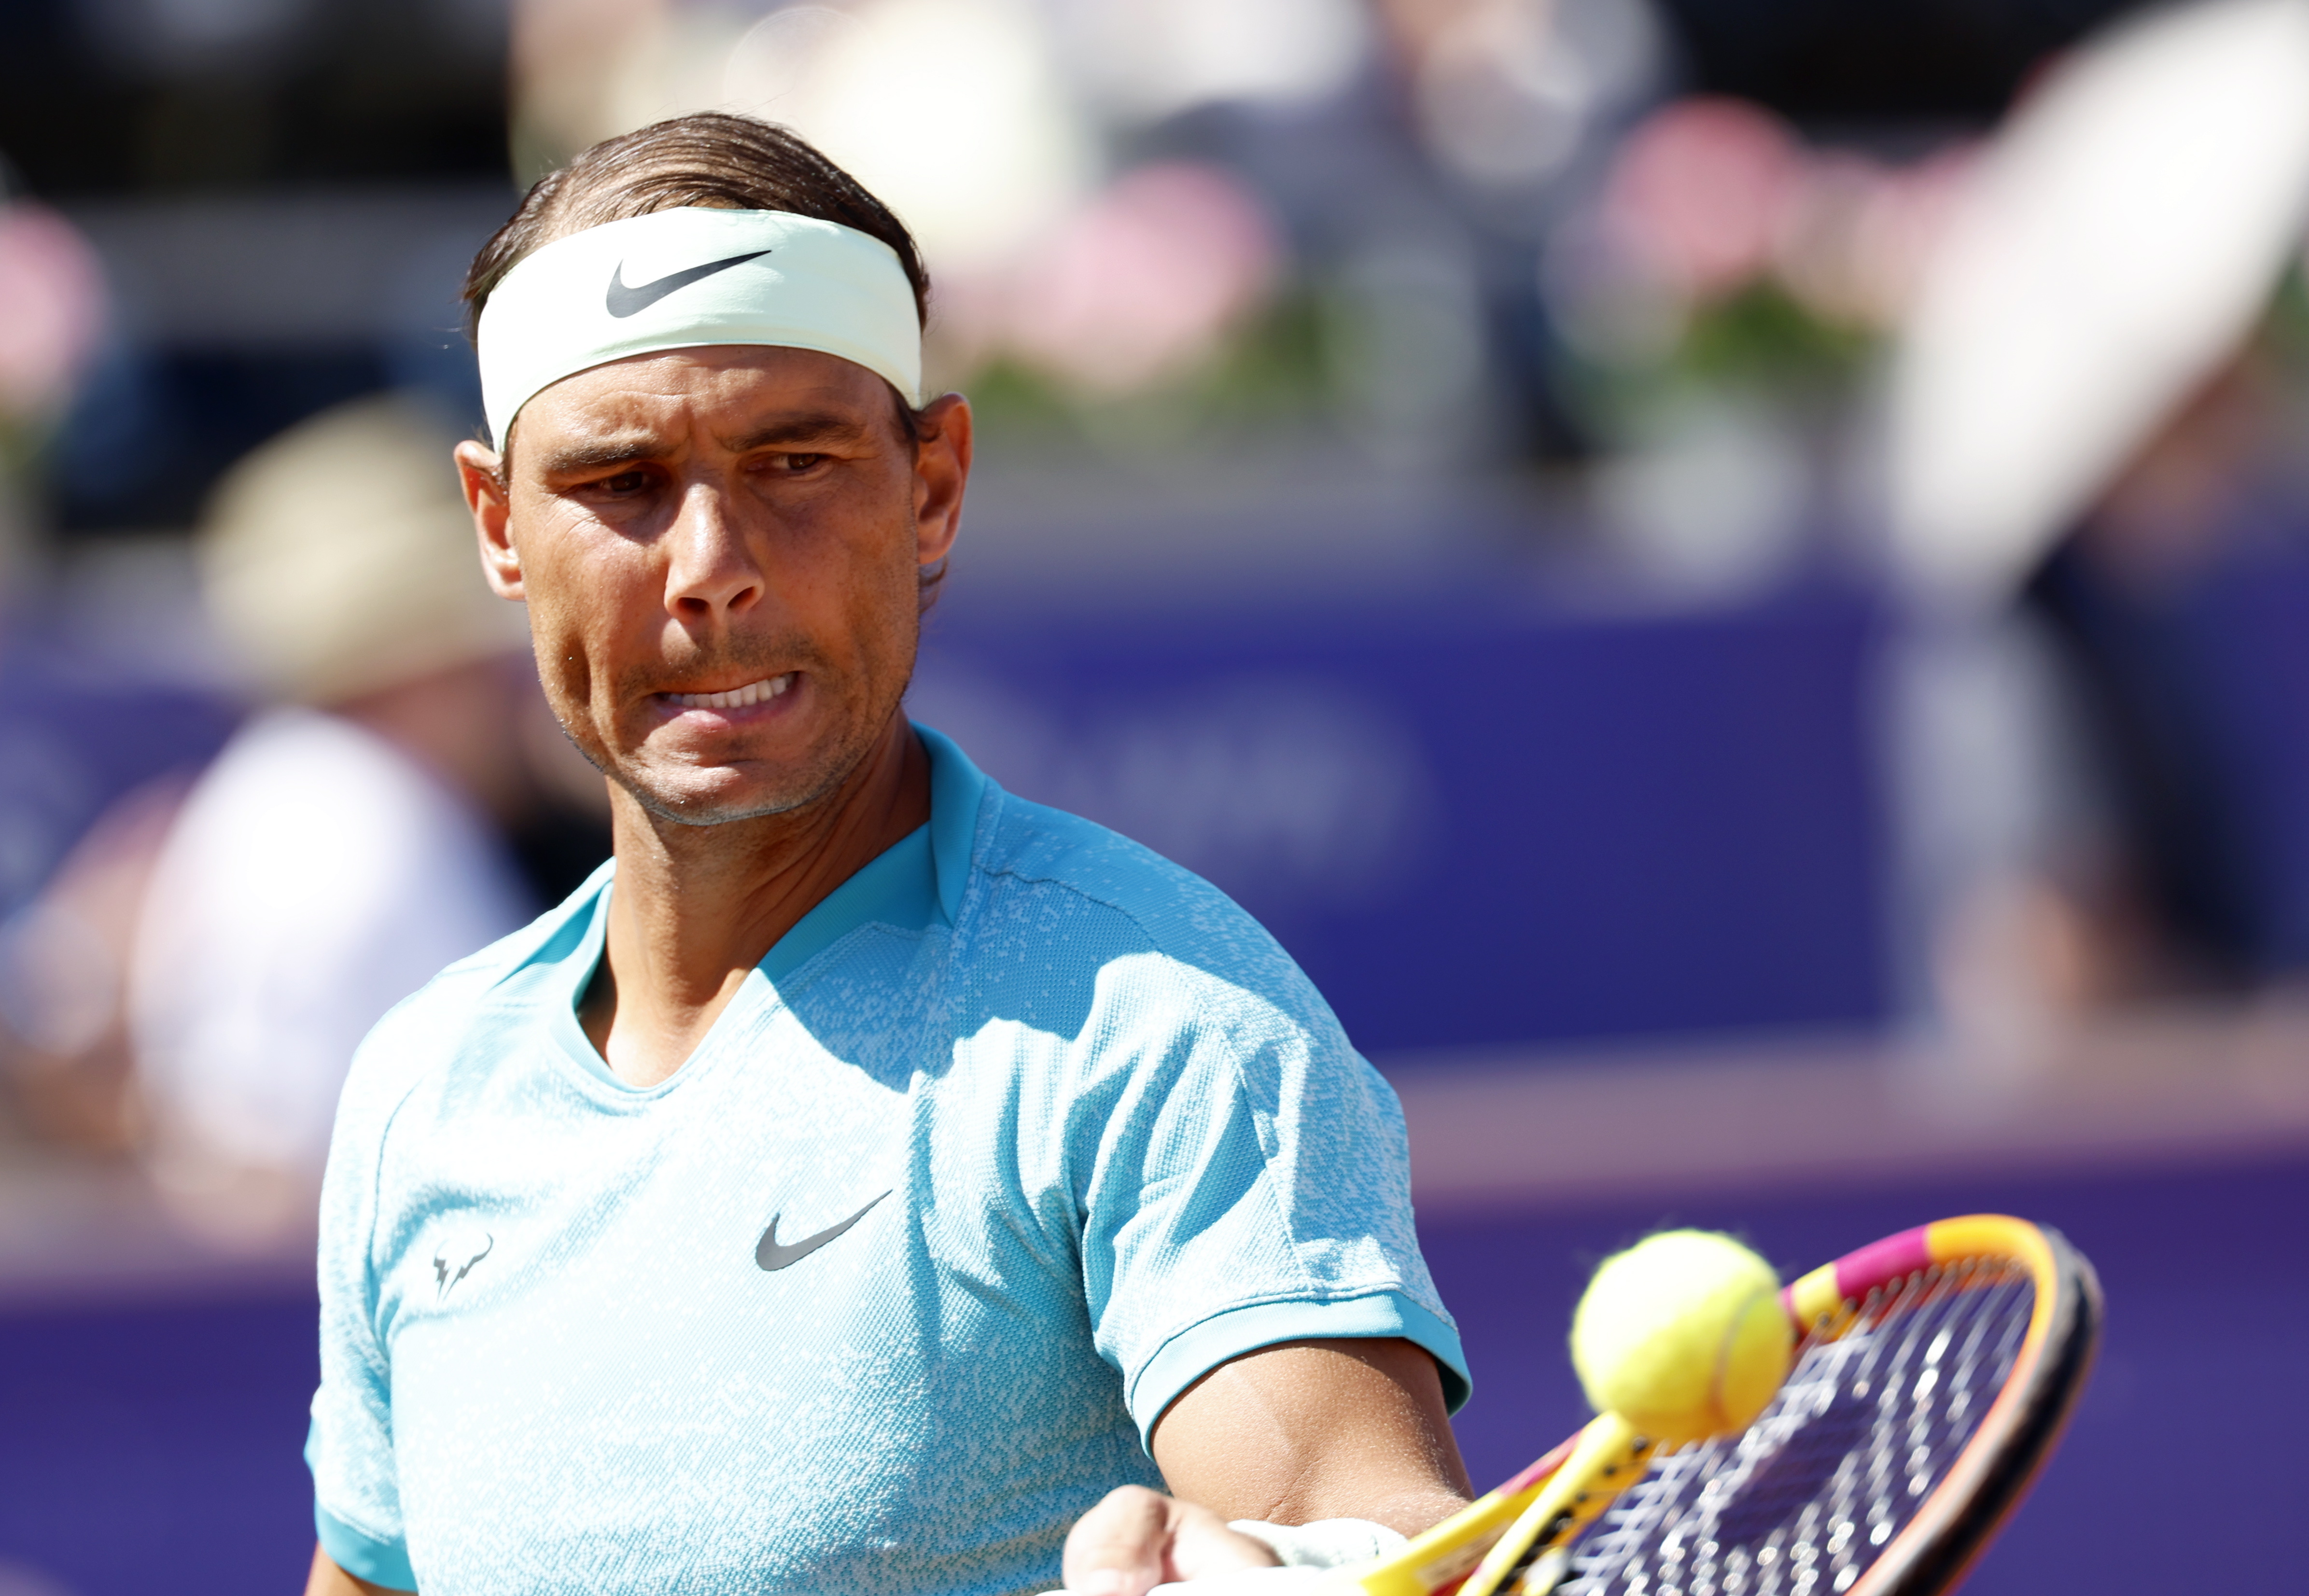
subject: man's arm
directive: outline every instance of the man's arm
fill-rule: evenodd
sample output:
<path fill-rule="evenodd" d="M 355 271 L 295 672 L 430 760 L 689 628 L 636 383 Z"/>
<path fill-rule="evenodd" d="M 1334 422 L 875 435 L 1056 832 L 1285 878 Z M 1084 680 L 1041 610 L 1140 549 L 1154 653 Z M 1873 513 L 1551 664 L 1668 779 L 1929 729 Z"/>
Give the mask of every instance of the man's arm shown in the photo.
<path fill-rule="evenodd" d="M 346 1573 L 316 1544 L 305 1596 L 408 1596 L 392 1588 L 375 1584 Z"/>
<path fill-rule="evenodd" d="M 1330 1518 L 1361 1518 L 1414 1535 L 1458 1510 L 1474 1494 L 1450 1429 L 1440 1374 L 1431 1354 L 1409 1341 L 1340 1339 L 1289 1342 L 1255 1351 L 1216 1367 L 1186 1390 L 1159 1419 L 1151 1436 L 1154 1456 L 1173 1494 L 1170 1498 L 1133 1486 L 1112 1492 L 1078 1523 L 1068 1540 L 1064 1566 L 1068 1589 L 1106 1596 L 1140 1596 L 1155 1583 L 1273 1563 L 1265 1546 L 1224 1529 L 1229 1519 L 1296 1524 Z"/>

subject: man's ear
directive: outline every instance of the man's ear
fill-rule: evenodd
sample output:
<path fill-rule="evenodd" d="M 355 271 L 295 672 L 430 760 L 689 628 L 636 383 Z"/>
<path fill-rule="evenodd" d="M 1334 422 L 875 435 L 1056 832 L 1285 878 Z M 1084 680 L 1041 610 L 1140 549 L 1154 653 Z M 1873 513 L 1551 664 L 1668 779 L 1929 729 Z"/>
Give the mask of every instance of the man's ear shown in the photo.
<path fill-rule="evenodd" d="M 501 458 L 477 442 L 459 443 L 454 453 L 464 497 L 474 520 L 483 572 L 494 592 L 512 601 L 526 599 L 519 555 L 510 537 L 509 494 L 500 477 Z"/>
<path fill-rule="evenodd" d="M 973 418 L 967 400 L 958 393 L 947 393 L 924 408 L 915 470 L 914 499 L 919 564 L 927 566 L 949 555 L 958 532 L 961 506 L 973 457 Z"/>

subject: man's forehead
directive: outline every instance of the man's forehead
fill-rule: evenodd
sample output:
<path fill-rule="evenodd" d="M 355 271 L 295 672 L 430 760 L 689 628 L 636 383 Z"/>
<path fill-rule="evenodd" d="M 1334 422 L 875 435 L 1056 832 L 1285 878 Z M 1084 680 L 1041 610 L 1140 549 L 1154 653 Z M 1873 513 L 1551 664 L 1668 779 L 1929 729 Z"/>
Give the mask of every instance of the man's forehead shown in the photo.
<path fill-rule="evenodd" d="M 613 445 L 664 446 L 701 429 L 727 446 L 736 446 L 770 436 L 867 431 L 886 401 L 882 378 L 837 358 L 809 351 L 747 346 L 728 346 L 653 354 L 592 367 L 554 384 L 525 406 L 519 420 L 527 448 L 544 452 L 543 464 L 565 448 L 589 456 Z"/>

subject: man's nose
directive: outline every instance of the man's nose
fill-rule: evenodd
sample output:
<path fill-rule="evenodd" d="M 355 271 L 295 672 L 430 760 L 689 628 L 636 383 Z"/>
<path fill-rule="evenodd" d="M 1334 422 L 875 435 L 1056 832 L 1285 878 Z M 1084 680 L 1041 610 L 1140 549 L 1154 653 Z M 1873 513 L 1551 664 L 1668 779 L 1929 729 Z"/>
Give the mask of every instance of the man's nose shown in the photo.
<path fill-rule="evenodd" d="M 697 485 L 686 493 L 665 543 L 670 552 L 666 581 L 666 608 L 677 618 L 689 623 L 742 612 L 762 599 L 766 579 L 757 550 L 731 513 L 721 492 L 709 485 Z"/>

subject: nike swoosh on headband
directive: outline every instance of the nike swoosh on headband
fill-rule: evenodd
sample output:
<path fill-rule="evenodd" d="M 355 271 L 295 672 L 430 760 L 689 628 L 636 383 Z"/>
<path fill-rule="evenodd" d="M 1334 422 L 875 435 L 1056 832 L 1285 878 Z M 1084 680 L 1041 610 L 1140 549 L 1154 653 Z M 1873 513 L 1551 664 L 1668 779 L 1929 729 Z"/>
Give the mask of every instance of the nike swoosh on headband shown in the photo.
<path fill-rule="evenodd" d="M 759 1268 L 767 1272 L 787 1268 L 844 1234 L 891 1193 L 885 1191 L 845 1220 L 799 1241 L 780 1245 L 775 1237 L 780 1216 L 774 1216 L 757 1244 L 756 1260 Z"/>
<path fill-rule="evenodd" d="M 622 280 L 622 261 L 615 268 L 605 295 L 605 306 L 610 315 L 619 319 L 634 315 L 668 295 L 711 275 L 769 254 L 770 250 L 759 250 L 703 264 L 662 276 L 640 285 L 626 285 Z"/>

